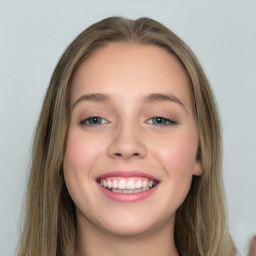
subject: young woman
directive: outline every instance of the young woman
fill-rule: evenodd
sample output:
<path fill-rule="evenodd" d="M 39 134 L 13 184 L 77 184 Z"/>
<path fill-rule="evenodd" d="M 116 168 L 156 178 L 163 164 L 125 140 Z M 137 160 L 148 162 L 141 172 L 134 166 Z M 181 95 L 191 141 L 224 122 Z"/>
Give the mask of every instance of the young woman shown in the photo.
<path fill-rule="evenodd" d="M 145 255 L 222 256 L 235 255 L 235 247 L 227 229 L 225 211 L 225 204 L 221 171 L 221 149 L 219 123 L 212 94 L 203 70 L 192 52 L 184 42 L 164 26 L 153 20 L 146 18 L 131 20 L 115 17 L 111 17 L 92 25 L 78 36 L 65 51 L 54 72 L 45 98 L 34 141 L 32 165 L 27 195 L 27 206 L 26 217 L 17 255 L 53 256 L 57 255 L 68 256 L 108 256 Z"/>

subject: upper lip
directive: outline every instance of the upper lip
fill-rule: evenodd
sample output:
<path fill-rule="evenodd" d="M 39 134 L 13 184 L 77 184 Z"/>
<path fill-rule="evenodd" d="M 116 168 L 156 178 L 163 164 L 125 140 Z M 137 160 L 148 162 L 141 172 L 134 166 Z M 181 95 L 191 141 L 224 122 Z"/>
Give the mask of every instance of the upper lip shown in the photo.
<path fill-rule="evenodd" d="M 96 177 L 96 180 L 99 181 L 101 179 L 109 177 L 142 177 L 146 178 L 159 182 L 159 179 L 152 175 L 146 172 L 137 170 L 114 170 L 116 171 L 112 171 L 104 173 Z"/>

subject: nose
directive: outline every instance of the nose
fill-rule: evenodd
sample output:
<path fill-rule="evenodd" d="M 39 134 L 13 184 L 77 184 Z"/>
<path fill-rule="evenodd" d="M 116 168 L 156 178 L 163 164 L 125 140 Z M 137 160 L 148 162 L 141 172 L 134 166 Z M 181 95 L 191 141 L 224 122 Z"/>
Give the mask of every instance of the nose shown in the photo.
<path fill-rule="evenodd" d="M 112 139 L 107 149 L 109 157 L 113 158 L 117 158 L 121 159 L 126 160 L 133 158 L 143 158 L 146 156 L 147 152 L 145 141 L 143 140 L 143 136 L 140 130 L 134 126 L 127 126 L 124 125 L 115 131 L 115 135 Z"/>

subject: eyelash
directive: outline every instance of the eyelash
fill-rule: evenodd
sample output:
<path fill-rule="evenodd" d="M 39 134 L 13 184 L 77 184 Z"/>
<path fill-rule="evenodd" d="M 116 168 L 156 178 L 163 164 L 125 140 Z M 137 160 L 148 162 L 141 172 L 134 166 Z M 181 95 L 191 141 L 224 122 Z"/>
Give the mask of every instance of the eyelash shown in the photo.
<path fill-rule="evenodd" d="M 174 125 L 178 124 L 178 122 L 174 120 L 165 118 L 160 116 L 155 116 L 157 117 L 153 117 L 147 120 L 147 123 L 159 126 L 163 126 Z M 80 121 L 79 124 L 82 125 L 92 126 L 96 126 L 104 124 L 109 123 L 107 120 L 101 117 L 97 116 L 91 116 L 93 117 L 89 117 Z M 98 123 L 96 122 L 100 120 L 101 121 L 100 123 Z M 161 122 L 157 124 L 156 122 Z M 102 120 L 103 122 L 102 124 Z"/>
<path fill-rule="evenodd" d="M 175 120 L 170 119 L 159 116 L 155 116 L 157 117 L 153 117 L 147 120 L 148 123 L 153 124 L 154 124 L 154 121 L 152 120 L 163 122 L 165 123 L 156 124 L 155 122 L 155 125 L 161 126 L 176 125 L 178 122 Z M 153 121 L 150 121 L 151 120 Z"/>
<path fill-rule="evenodd" d="M 101 117 L 97 116 L 91 116 L 93 117 L 89 117 L 80 121 L 80 123 L 79 121 L 80 125 L 94 126 L 101 125 L 109 122 L 105 119 Z M 99 124 L 97 123 L 90 123 L 90 121 L 95 122 L 93 121 L 97 121 L 97 119 L 102 121 L 104 122 Z"/>

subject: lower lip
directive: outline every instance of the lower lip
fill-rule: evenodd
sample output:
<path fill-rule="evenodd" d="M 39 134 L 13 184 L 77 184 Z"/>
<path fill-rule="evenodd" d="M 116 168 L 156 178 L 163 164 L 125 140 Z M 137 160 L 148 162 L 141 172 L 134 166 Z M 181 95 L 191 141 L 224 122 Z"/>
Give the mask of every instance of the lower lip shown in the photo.
<path fill-rule="evenodd" d="M 157 189 L 158 185 L 154 186 L 153 188 L 146 191 L 135 193 L 119 193 L 113 192 L 103 187 L 99 184 L 98 185 L 99 187 L 105 196 L 113 200 L 120 202 L 136 202 L 147 198 L 154 193 Z"/>

